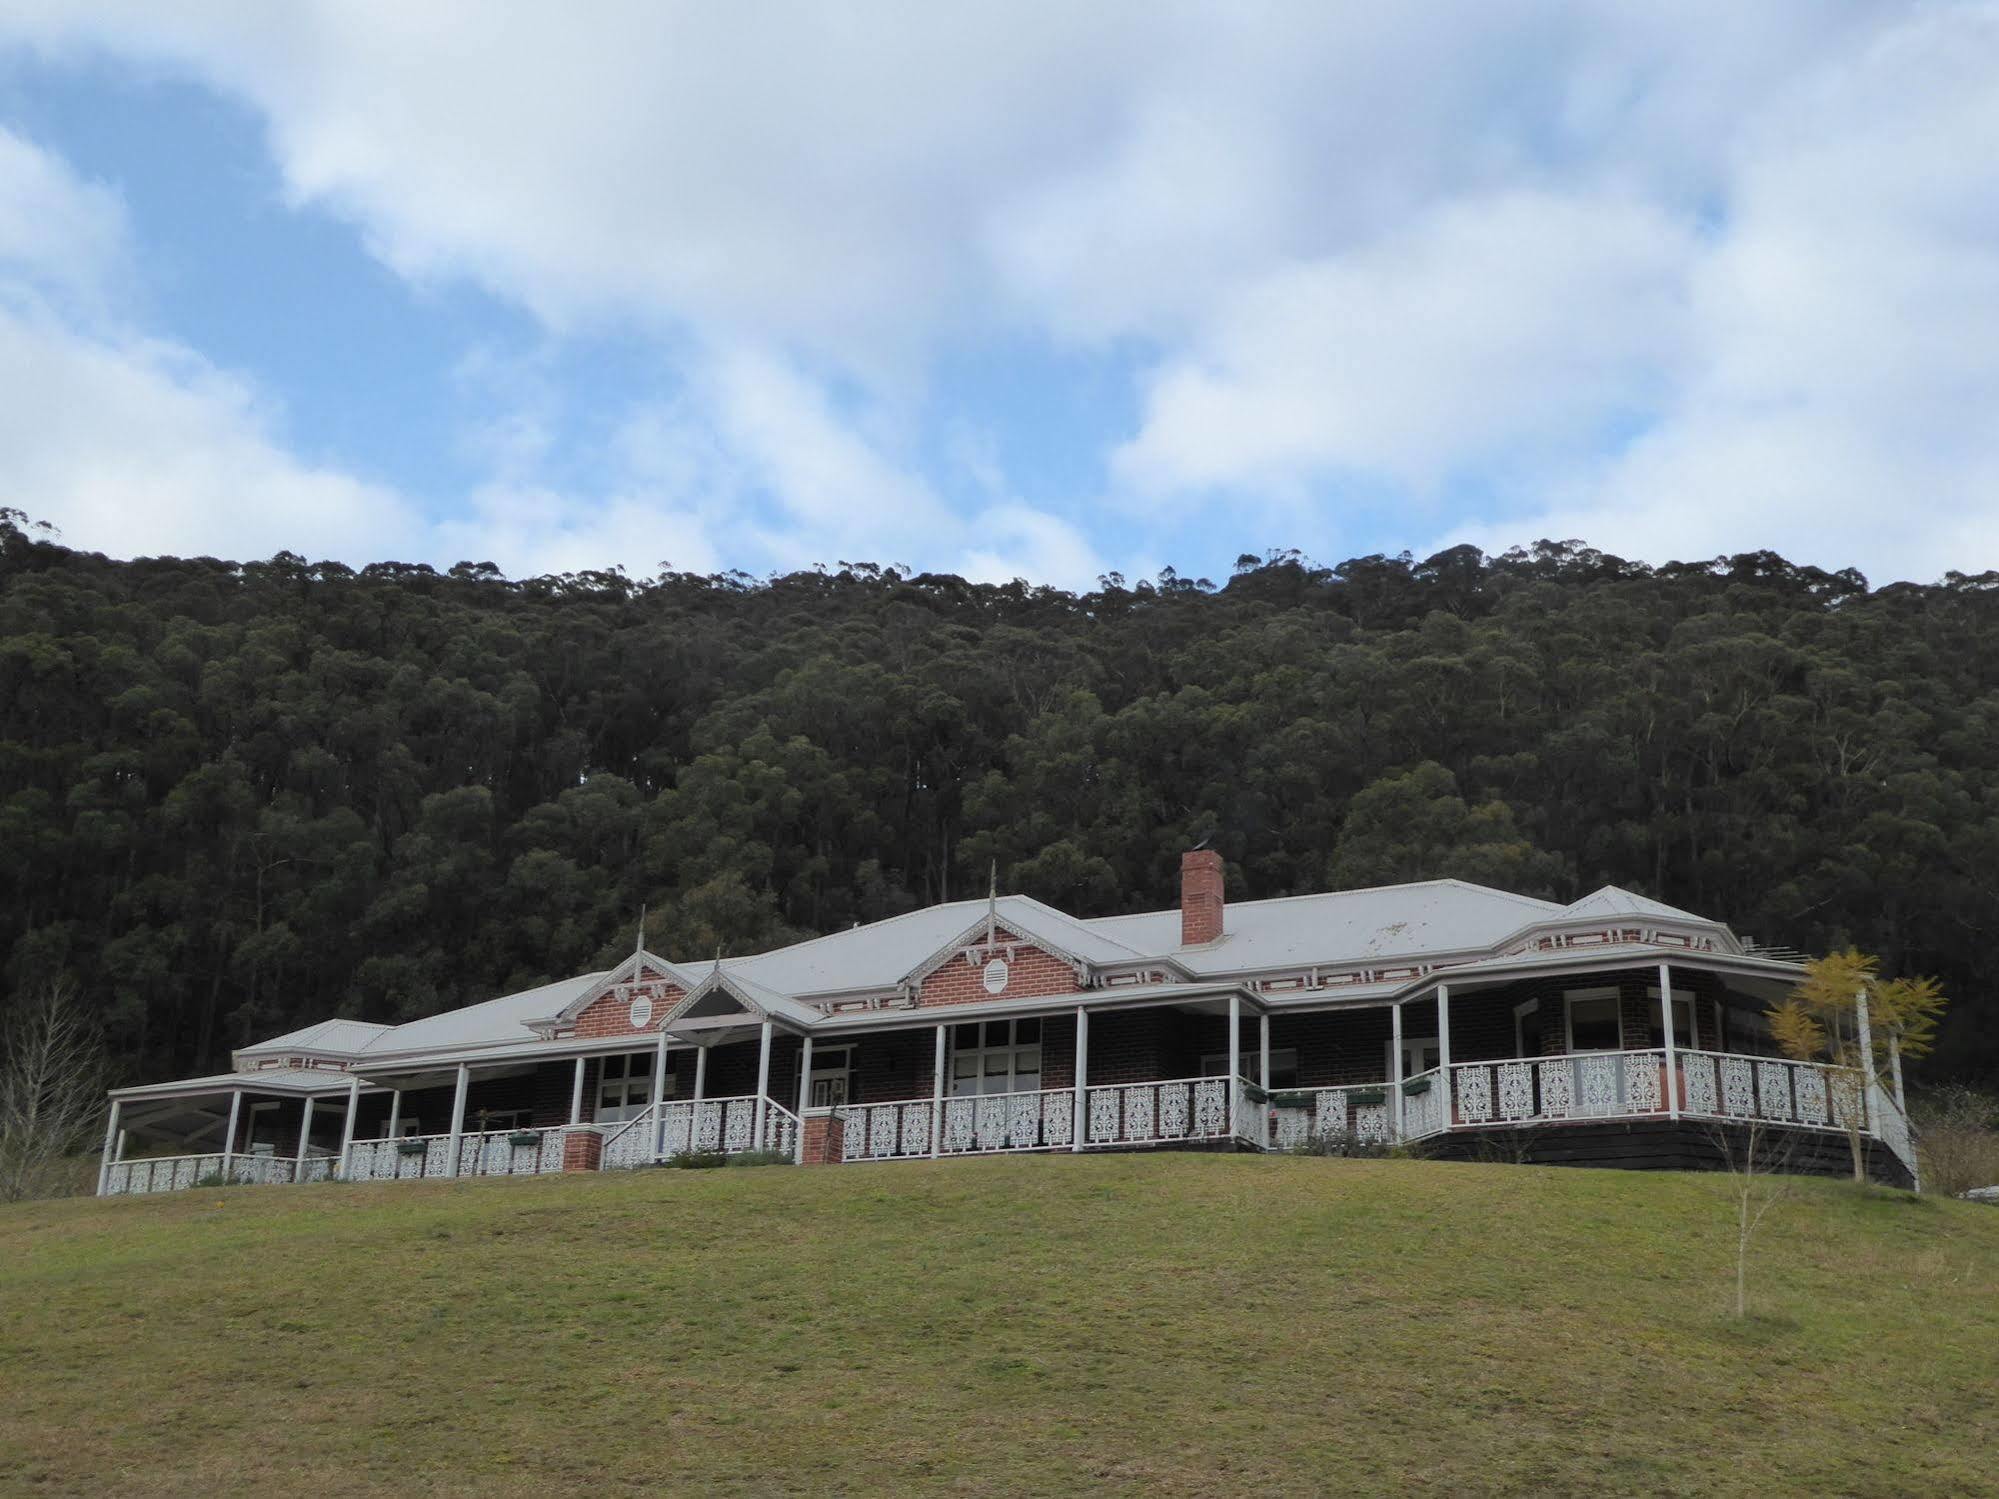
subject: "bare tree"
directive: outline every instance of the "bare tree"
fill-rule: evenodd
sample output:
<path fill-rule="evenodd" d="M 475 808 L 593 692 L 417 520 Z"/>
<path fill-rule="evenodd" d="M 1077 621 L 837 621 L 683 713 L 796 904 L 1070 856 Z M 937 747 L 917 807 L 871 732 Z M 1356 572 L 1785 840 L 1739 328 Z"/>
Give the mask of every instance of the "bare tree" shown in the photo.
<path fill-rule="evenodd" d="M 44 982 L 17 1000 L 0 1021 L 0 1201 L 58 1194 L 69 1171 L 68 1159 L 91 1146 L 104 1118 L 106 1071 L 102 1036 L 65 979 Z"/>
<path fill-rule="evenodd" d="M 1766 1214 L 1792 1193 L 1794 1183 L 1788 1169 L 1796 1138 L 1787 1133 L 1779 1143 L 1760 1122 L 1751 1122 L 1745 1126 L 1713 1125 L 1708 1132 L 1721 1157 L 1730 1180 L 1730 1199 L 1735 1209 L 1737 1231 L 1735 1277 L 1734 1314 L 1738 1319 L 1746 1317 L 1748 1273 L 1751 1244 Z"/>

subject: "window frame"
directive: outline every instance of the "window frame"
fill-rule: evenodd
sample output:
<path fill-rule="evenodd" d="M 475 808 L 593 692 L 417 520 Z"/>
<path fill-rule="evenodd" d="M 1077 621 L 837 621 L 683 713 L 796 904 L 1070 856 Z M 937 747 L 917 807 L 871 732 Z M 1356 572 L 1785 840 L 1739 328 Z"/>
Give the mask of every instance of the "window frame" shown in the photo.
<path fill-rule="evenodd" d="M 1621 990 L 1616 985 L 1564 990 L 1564 1038 L 1567 1055 L 1604 1055 L 1626 1051 Z M 1575 1042 L 1573 1010 L 1577 1001 L 1599 1001 L 1609 999 L 1617 1028 L 1617 1045 L 1610 1047 L 1578 1048 Z"/>
<path fill-rule="evenodd" d="M 947 1074 L 945 1096 L 952 1098 L 1043 1091 L 1046 1061 L 1044 1016 L 1026 1016 L 1003 1019 L 951 1022 L 946 1059 Z M 964 1030 L 976 1026 L 979 1041 L 974 1045 L 961 1045 Z M 1025 1024 L 1037 1027 L 1033 1041 L 1020 1040 L 1020 1027 Z M 1035 1053 L 1032 1072 L 1020 1067 L 1023 1052 Z M 993 1028 L 1005 1027 L 1005 1040 L 994 1040 Z M 1004 1080 L 1004 1087 L 986 1087 L 989 1079 Z M 1022 1079 L 1033 1078 L 1032 1087 L 1020 1086 Z M 960 1061 L 970 1063 L 971 1071 L 964 1073 Z M 961 1088 L 960 1083 L 973 1083 L 971 1088 Z M 1003 1061 L 1004 1070 L 994 1070 Z"/>
<path fill-rule="evenodd" d="M 657 1080 L 653 1073 L 654 1051 L 640 1051 L 609 1053 L 599 1057 L 593 1096 L 593 1121 L 603 1123 L 627 1122 L 640 1116 L 657 1098 Z M 607 1103 L 606 1098 L 615 1091 L 618 1099 L 616 1103 Z M 612 1063 L 621 1064 L 616 1074 L 612 1074 Z M 643 1097 L 633 1096 L 642 1090 Z"/>
<path fill-rule="evenodd" d="M 1298 1089 L 1298 1052 L 1296 1047 L 1272 1047 L 1271 1052 L 1271 1088 L 1287 1091 Z M 1228 1053 L 1222 1051 L 1202 1055 L 1200 1077 L 1222 1077 L 1226 1075 Z M 1239 1053 L 1239 1063 L 1254 1073 L 1257 1068 L 1260 1051 L 1256 1046 L 1243 1047 Z M 1281 1057 L 1289 1057 L 1289 1067 L 1294 1080 L 1289 1083 L 1275 1081 L 1283 1070 L 1278 1063 Z M 1256 1077 L 1246 1075 L 1246 1081 L 1257 1082 Z"/>
<path fill-rule="evenodd" d="M 1679 1008 L 1684 1005 L 1689 1039 L 1684 1041 L 1678 1039 L 1676 1023 L 1674 1045 L 1676 1050 L 1700 1050 L 1696 1007 L 1698 999 L 1696 991 L 1675 985 L 1672 989 L 1671 1003 L 1677 1021 Z M 1649 1026 L 1657 1015 L 1660 995 L 1658 983 L 1647 985 L 1646 996 L 1651 1009 L 1648 1018 L 1648 1042 L 1650 1037 Z M 1664 1048 L 1663 1034 L 1654 1049 Z"/>

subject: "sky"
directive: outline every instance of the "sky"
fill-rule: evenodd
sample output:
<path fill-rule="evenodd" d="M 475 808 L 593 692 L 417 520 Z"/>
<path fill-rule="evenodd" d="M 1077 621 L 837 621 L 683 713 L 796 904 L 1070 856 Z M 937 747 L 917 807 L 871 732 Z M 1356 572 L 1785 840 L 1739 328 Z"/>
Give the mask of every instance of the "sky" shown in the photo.
<path fill-rule="evenodd" d="M 483 0 L 0 1 L 0 500 L 103 553 L 495 563 L 512 575 L 594 569 L 770 572 L 853 560 L 1085 588 L 1106 572 L 1226 577 L 1239 555 L 1294 547 L 1313 559 L 1571 539 L 1652 563 L 1762 549 L 1884 582 L 1999 566 L 1999 3 L 1689 0 L 1668 4 L 1051 2 L 686 5 L 650 0 L 502 7 Z"/>

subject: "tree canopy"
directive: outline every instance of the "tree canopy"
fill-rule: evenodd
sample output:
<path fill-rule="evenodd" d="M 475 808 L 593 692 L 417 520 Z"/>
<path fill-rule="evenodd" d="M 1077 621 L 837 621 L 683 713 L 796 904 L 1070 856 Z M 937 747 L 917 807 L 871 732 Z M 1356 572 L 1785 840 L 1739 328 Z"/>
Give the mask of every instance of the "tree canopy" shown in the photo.
<path fill-rule="evenodd" d="M 987 876 L 1086 915 L 1155 908 L 1175 900 L 1179 853 L 1206 838 L 1227 857 L 1231 899 L 1452 874 L 1566 899 L 1612 881 L 1798 948 L 1865 947 L 1897 972 L 1935 972 L 1960 1000 L 1942 1024 L 1930 1070 L 1965 1075 L 1999 1065 L 1999 1010 L 1984 1000 L 1999 967 L 1999 575 L 1879 588 L 1762 553 L 1652 568 L 1570 544 L 1314 564 L 1292 553 L 1245 558 L 1228 581 L 1106 578 L 1086 595 L 855 564 L 770 578 L 593 572 L 511 581 L 492 567 L 152 558 L 121 562 L 67 548 L 0 513 L 0 917 L 8 993 L 69 977 L 131 1073 L 214 1068 L 234 1045 L 330 1014 L 401 1020 L 590 968 L 628 949 L 641 904 L 654 948 L 685 958 L 744 950 L 985 891 Z"/>

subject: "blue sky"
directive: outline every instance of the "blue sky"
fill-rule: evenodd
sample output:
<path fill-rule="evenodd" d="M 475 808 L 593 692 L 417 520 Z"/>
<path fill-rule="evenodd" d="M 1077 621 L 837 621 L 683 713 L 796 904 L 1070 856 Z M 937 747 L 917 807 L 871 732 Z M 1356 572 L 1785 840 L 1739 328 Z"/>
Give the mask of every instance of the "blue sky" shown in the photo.
<path fill-rule="evenodd" d="M 1999 564 L 1999 152 L 1999 16 L 1994 4 L 1609 7 L 1499 0 L 1471 11 L 1294 4 L 692 7 L 605 0 L 578 16 L 457 3 L 133 6 L 0 0 L 0 501 L 56 523 L 69 543 L 107 551 L 495 561 L 514 574 L 600 566 L 771 569 L 859 559 L 1087 587 L 1100 572 L 1226 574 L 1238 553 L 1294 546 L 1318 558 L 1571 537 L 1653 562 L 1764 547 L 1886 581 Z"/>

